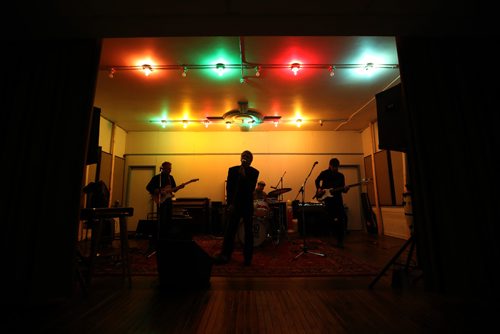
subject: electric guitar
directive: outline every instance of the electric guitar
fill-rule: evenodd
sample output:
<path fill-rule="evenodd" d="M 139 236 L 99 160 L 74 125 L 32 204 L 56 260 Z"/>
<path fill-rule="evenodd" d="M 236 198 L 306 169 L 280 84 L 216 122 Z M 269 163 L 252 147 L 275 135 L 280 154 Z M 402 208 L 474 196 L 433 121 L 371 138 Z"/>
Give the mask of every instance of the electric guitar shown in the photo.
<path fill-rule="evenodd" d="M 173 193 L 187 185 L 193 182 L 199 181 L 199 178 L 195 179 L 193 179 L 178 186 L 172 188 L 171 185 L 167 185 L 160 189 L 159 193 L 155 195 L 151 196 L 156 204 L 160 204 L 164 202 L 166 200 L 173 197 Z"/>
<path fill-rule="evenodd" d="M 367 178 L 369 179 L 364 179 L 361 181 L 357 183 L 351 184 L 344 187 L 343 187 L 324 189 L 318 192 L 312 199 L 316 199 L 321 202 L 325 200 L 325 199 L 329 197 L 333 197 L 333 196 L 335 192 L 344 190 L 345 187 L 352 187 L 357 186 L 371 182 L 371 179 Z"/>

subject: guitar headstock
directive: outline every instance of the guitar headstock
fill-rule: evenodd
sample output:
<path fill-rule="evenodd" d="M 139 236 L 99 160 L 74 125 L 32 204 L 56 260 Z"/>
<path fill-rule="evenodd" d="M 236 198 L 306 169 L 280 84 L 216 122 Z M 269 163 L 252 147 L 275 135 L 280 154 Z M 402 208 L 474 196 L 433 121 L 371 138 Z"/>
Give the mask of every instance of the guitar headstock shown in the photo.
<path fill-rule="evenodd" d="M 365 178 L 361 180 L 361 183 L 365 183 L 364 184 L 372 182 L 372 179 L 370 178 Z"/>

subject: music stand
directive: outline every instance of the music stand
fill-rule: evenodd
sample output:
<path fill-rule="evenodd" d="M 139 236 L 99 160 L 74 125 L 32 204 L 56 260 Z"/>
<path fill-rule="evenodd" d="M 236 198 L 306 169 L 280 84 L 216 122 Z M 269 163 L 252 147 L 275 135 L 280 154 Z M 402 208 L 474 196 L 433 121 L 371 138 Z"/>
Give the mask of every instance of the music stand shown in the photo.
<path fill-rule="evenodd" d="M 325 257 L 326 255 L 322 253 L 314 252 L 309 251 L 309 250 L 306 243 L 306 230 L 305 225 L 306 227 L 305 214 L 305 189 L 306 183 L 312 172 L 317 163 L 318 162 L 315 162 L 312 167 L 303 184 L 300 190 L 299 189 L 299 193 L 302 193 L 302 224 L 303 242 L 302 249 L 294 258 L 294 260 L 307 253 Z"/>

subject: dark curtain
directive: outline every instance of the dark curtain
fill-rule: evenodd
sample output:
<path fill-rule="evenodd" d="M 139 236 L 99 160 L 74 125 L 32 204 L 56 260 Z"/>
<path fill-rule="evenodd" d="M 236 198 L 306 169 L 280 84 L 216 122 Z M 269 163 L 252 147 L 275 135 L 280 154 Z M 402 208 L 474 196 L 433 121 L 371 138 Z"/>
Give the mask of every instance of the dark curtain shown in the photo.
<path fill-rule="evenodd" d="M 420 261 L 423 268 L 425 287 L 430 290 L 455 295 L 483 293 L 487 296 L 499 291 L 498 284 L 494 271 L 500 262 L 499 249 L 498 182 L 494 155 L 499 143 L 498 136 L 494 133 L 499 124 L 494 121 L 498 108 L 499 83 L 496 73 L 495 56 L 499 38 L 466 36 L 458 37 L 427 37 L 399 37 L 397 42 L 403 91 L 409 118 L 407 126 L 410 139 L 408 157 L 412 191 L 416 242 Z"/>
<path fill-rule="evenodd" d="M 73 292 L 75 272 L 75 254 L 84 169 L 90 130 L 90 123 L 100 55 L 100 40 L 53 40 L 48 41 L 40 40 L 23 40 L 3 42 L 3 56 L 7 57 L 2 74 L 2 118 L 1 145 L 2 163 L 5 168 L 3 187 L 5 194 L 1 212 L 4 229 L 2 235 L 2 261 L 5 283 L 3 287 L 7 292 L 1 302 L 26 304 L 51 302 L 67 298 Z"/>

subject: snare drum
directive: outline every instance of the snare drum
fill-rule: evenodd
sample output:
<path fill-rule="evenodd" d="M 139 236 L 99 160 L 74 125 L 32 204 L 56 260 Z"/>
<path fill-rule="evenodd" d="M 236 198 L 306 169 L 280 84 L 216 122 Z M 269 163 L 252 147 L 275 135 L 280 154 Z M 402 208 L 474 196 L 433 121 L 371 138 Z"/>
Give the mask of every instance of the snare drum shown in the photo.
<path fill-rule="evenodd" d="M 254 211 L 253 213 L 254 217 L 266 217 L 268 216 L 270 212 L 270 208 L 267 202 L 263 200 L 254 200 Z"/>
<path fill-rule="evenodd" d="M 254 247 L 260 246 L 265 240 L 267 236 L 268 230 L 268 223 L 267 219 L 258 217 L 253 217 L 253 227 Z M 245 241 L 245 237 L 244 226 L 243 221 L 241 221 L 239 227 L 238 234 L 238 238 L 242 245 Z"/>

